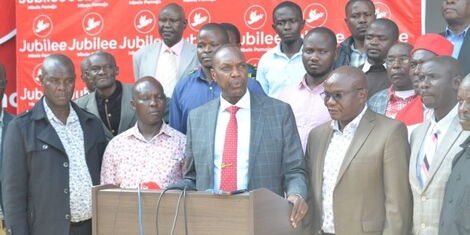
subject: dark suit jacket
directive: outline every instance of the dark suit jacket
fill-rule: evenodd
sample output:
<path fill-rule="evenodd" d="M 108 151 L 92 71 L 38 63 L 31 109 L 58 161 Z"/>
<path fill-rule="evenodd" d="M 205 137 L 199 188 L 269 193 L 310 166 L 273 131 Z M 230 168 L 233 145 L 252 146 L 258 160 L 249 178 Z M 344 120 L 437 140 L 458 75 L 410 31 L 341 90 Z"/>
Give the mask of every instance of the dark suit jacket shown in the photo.
<path fill-rule="evenodd" d="M 453 161 L 452 171 L 447 182 L 440 219 L 439 234 L 442 235 L 466 235 L 470 234 L 470 170 L 470 137 L 468 137 L 460 147 L 465 148 L 456 155 Z"/>
<path fill-rule="evenodd" d="M 251 122 L 248 179 L 248 190 L 260 188 L 266 188 L 283 197 L 285 192 L 289 195 L 298 194 L 307 199 L 306 177 L 303 152 L 293 113 L 289 105 L 281 101 L 261 95 L 251 94 Z M 218 111 L 221 99 L 216 99 L 191 111 L 188 120 L 187 141 L 186 150 L 188 162 L 184 182 L 188 185 L 203 190 L 212 189 L 214 181 L 214 142 Z"/>
<path fill-rule="evenodd" d="M 461 49 L 459 53 L 458 60 L 461 64 L 464 71 L 464 76 L 470 73 L 470 33 L 467 33 L 464 39 Z M 447 33 L 443 32 L 442 31 L 441 35 L 445 37 Z"/>
<path fill-rule="evenodd" d="M 70 220 L 65 217 L 70 214 L 69 195 L 64 189 L 69 189 L 69 176 L 68 159 L 64 148 L 56 132 L 48 120 L 43 104 L 43 97 L 33 108 L 30 112 L 23 113 L 11 121 L 5 137 L 4 148 L 2 191 L 5 208 L 5 219 L 7 228 L 10 233 L 17 235 L 69 235 Z M 83 130 L 86 161 L 93 185 L 99 184 L 102 156 L 106 145 L 106 141 L 100 120 L 93 115 L 82 110 L 72 102 L 72 107 L 76 112 Z"/>
<path fill-rule="evenodd" d="M 412 202 L 410 186 L 408 180 L 408 162 L 410 151 L 406 127 L 401 123 L 378 114 L 367 109 L 359 124 L 341 165 L 333 194 L 333 208 L 336 235 L 407 235 L 411 231 L 412 211 Z M 311 193 L 309 205 L 309 216 L 304 219 L 305 223 L 311 222 L 311 234 L 318 234 L 322 227 L 322 200 L 323 175 L 325 158 L 333 133 L 329 122 L 310 131 L 306 153 L 306 159 L 310 172 Z"/>
<path fill-rule="evenodd" d="M 4 111 L 3 109 L 2 131 L 1 135 L 2 135 L 1 143 L 0 143 L 2 147 L 0 150 L 0 176 L 2 171 L 2 170 L 3 150 L 3 144 L 5 141 L 5 134 L 7 130 L 9 122 L 14 118 L 14 116 Z M 3 212 L 3 202 L 1 194 L 1 178 L 0 180 L 0 205 Z"/>

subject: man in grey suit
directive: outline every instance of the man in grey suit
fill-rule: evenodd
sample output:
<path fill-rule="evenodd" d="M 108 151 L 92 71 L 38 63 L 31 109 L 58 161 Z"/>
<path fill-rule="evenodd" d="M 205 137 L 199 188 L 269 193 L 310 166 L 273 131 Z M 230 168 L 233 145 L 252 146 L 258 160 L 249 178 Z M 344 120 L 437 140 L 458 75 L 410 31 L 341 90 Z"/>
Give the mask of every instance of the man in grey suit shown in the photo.
<path fill-rule="evenodd" d="M 130 101 L 132 97 L 132 91 L 133 85 L 124 84 L 115 79 L 119 73 L 119 69 L 116 65 L 115 57 L 109 53 L 102 51 L 97 51 L 88 57 L 89 68 L 87 71 L 89 79 L 93 80 L 96 88 L 95 91 L 79 98 L 75 102 L 78 106 L 95 115 L 100 118 L 104 126 L 105 134 L 108 140 L 132 127 L 136 122 L 136 118 L 135 113 L 131 106 Z"/>
<path fill-rule="evenodd" d="M 187 25 L 187 20 L 183 8 L 179 5 L 175 3 L 170 3 L 162 8 L 158 17 L 159 26 L 158 31 L 164 42 L 151 44 L 141 48 L 133 56 L 133 60 L 134 76 L 135 80 L 145 76 L 149 76 L 154 77 L 161 82 L 168 97 L 172 96 L 173 90 L 177 82 L 196 68 L 199 64 L 196 55 L 196 47 L 190 43 L 182 39 L 183 33 Z"/>
<path fill-rule="evenodd" d="M 216 190 L 231 191 L 244 189 L 251 190 L 259 188 L 266 188 L 281 196 L 288 195 L 288 200 L 294 204 L 290 219 L 294 228 L 298 225 L 308 208 L 304 200 L 307 196 L 307 188 L 306 184 L 303 153 L 293 114 L 289 105 L 278 100 L 254 94 L 247 90 L 248 83 L 246 61 L 240 49 L 235 45 L 225 45 L 214 52 L 211 76 L 220 85 L 222 92 L 220 98 L 211 101 L 191 111 L 188 118 L 187 141 L 186 152 L 188 160 L 184 180 L 178 184 L 194 187 L 198 190 L 212 189 Z"/>
<path fill-rule="evenodd" d="M 445 186 L 451 171 L 452 161 L 455 155 L 463 149 L 459 145 L 469 136 L 468 132 L 462 130 L 457 114 L 457 89 L 463 74 L 461 66 L 457 60 L 449 56 L 439 56 L 430 59 L 422 64 L 421 71 L 419 75 L 419 86 L 423 103 L 428 108 L 432 108 L 434 112 L 433 116 L 419 126 L 412 132 L 410 140 L 411 150 L 409 177 L 414 200 L 413 217 L 413 234 L 437 234 L 439 227 L 439 217 L 443 201 Z"/>
<path fill-rule="evenodd" d="M 470 137 L 468 137 L 460 146 L 464 149 L 455 156 L 452 165 L 452 171 L 447 182 L 440 219 L 439 234 L 442 235 L 463 235 L 470 234 L 470 170 Z M 466 131 L 470 131 L 470 75 L 467 75 L 460 85 L 458 93 L 459 107 L 459 117 L 462 128 Z"/>
<path fill-rule="evenodd" d="M 443 0 L 441 8 L 443 17 L 447 23 L 446 32 L 440 33 L 453 43 L 454 47 L 452 57 L 456 58 L 461 64 L 465 75 L 470 73 L 470 66 L 467 65 L 470 63 L 470 35 L 468 32 L 470 25 L 470 0 Z"/>
<path fill-rule="evenodd" d="M 2 188 L 6 226 L 9 234 L 24 235 L 91 235 L 92 197 L 91 187 L 100 183 L 100 175 L 102 156 L 106 146 L 106 142 L 102 125 L 97 117 L 81 109 L 70 100 L 73 94 L 75 83 L 75 73 L 72 61 L 64 55 L 54 54 L 45 58 L 42 64 L 42 73 L 39 77 L 44 91 L 44 97 L 37 102 L 31 111 L 23 113 L 11 121 L 5 137 L 2 179 Z"/>

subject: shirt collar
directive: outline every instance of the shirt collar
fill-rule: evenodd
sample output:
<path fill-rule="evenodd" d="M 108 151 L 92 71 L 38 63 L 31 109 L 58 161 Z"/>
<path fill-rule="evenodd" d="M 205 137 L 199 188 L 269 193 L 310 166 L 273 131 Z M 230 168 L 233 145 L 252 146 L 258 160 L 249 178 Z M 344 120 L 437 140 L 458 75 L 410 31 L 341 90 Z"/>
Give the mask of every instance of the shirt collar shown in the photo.
<path fill-rule="evenodd" d="M 171 47 L 169 47 L 164 43 L 162 43 L 162 47 L 161 50 L 165 52 L 166 51 L 169 49 L 171 49 L 171 51 L 173 51 L 176 56 L 179 56 L 181 54 L 183 46 L 183 37 L 182 39 L 170 48 Z"/>
<path fill-rule="evenodd" d="M 43 99 L 43 104 L 46 115 L 49 121 L 53 121 L 60 124 L 65 125 L 69 123 L 71 123 L 79 119 L 75 111 L 72 107 L 70 103 L 69 102 L 69 107 L 70 111 L 66 121 L 66 123 L 63 123 L 52 111 L 48 105 L 46 101 L 46 98 Z"/>
<path fill-rule="evenodd" d="M 458 115 L 458 104 L 456 104 L 448 114 L 443 118 L 437 122 L 435 120 L 435 112 L 432 117 L 431 119 L 430 117 L 431 124 L 432 126 L 436 126 L 439 129 L 447 129 L 448 125 L 449 127 L 452 121 L 453 121 L 454 117 Z"/>
<path fill-rule="evenodd" d="M 324 91 L 324 84 L 323 82 L 319 84 L 312 89 L 307 85 L 306 80 L 307 75 L 305 75 L 303 79 L 299 82 L 298 87 L 300 89 L 306 89 L 311 92 L 315 93 L 319 93 L 318 94 Z"/>
<path fill-rule="evenodd" d="M 117 80 L 115 80 L 116 85 L 116 89 L 115 90 L 109 97 L 105 97 L 101 95 L 97 92 L 94 94 L 96 94 L 96 98 L 99 104 L 100 102 L 100 105 L 103 101 L 103 100 L 107 99 L 112 100 L 116 100 L 122 93 L 122 83 Z"/>
<path fill-rule="evenodd" d="M 151 142 L 155 140 L 157 138 L 162 135 L 165 135 L 171 137 L 170 127 L 164 122 L 163 123 L 160 129 L 160 130 L 151 140 L 147 141 L 143 136 L 138 127 L 138 123 L 137 123 L 131 128 L 130 135 L 131 136 L 135 137 L 135 138 L 145 142 Z"/>
<path fill-rule="evenodd" d="M 393 85 L 391 87 L 390 85 L 389 92 L 389 99 L 392 100 L 408 100 L 413 98 L 417 96 L 418 94 L 415 93 L 415 94 L 406 98 L 402 98 L 396 95 L 395 92 L 396 92 Z M 414 91 L 413 89 L 412 91 Z"/>
<path fill-rule="evenodd" d="M 236 104 L 232 104 L 225 100 L 222 96 L 222 93 L 220 96 L 220 104 L 219 113 L 222 112 L 226 111 L 227 108 L 231 106 L 236 106 L 240 108 L 241 109 L 247 109 L 249 110 L 251 105 L 250 98 L 250 94 L 247 88 L 246 91 L 244 95 L 242 97 Z"/>
<path fill-rule="evenodd" d="M 468 25 L 465 29 L 464 31 L 459 34 L 455 34 L 449 27 L 450 26 L 446 26 L 445 36 L 448 37 L 448 36 L 452 36 L 465 37 L 465 36 L 467 32 L 470 27 L 470 25 Z"/>
<path fill-rule="evenodd" d="M 280 43 L 274 47 L 274 55 L 280 56 L 283 57 L 288 58 L 281 50 L 281 43 Z M 302 45 L 298 52 L 297 52 L 289 59 L 292 59 L 298 56 L 301 56 L 302 51 L 303 47 L 303 45 Z"/>
<path fill-rule="evenodd" d="M 369 70 L 372 66 L 373 65 L 369 63 L 367 57 L 365 61 L 365 62 L 362 68 L 362 71 L 365 73 L 369 71 Z M 383 66 L 386 68 L 387 68 L 386 64 L 384 62 Z"/>
<path fill-rule="evenodd" d="M 332 129 L 336 132 L 347 134 L 345 133 L 354 133 L 358 126 L 367 109 L 367 105 L 365 105 L 363 109 L 359 115 L 357 116 L 349 123 L 343 128 L 343 131 L 340 131 L 339 127 L 339 123 L 337 120 L 333 120 L 330 124 Z"/>

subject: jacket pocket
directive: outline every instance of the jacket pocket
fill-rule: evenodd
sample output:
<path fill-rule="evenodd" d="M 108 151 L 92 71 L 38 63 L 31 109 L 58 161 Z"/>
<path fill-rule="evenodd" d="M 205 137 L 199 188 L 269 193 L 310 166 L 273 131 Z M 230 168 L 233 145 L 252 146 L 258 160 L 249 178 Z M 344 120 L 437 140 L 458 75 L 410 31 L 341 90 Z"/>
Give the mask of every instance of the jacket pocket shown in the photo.
<path fill-rule="evenodd" d="M 384 220 L 374 220 L 372 221 L 363 221 L 362 223 L 362 227 L 364 232 L 379 232 L 383 230 L 384 224 Z"/>

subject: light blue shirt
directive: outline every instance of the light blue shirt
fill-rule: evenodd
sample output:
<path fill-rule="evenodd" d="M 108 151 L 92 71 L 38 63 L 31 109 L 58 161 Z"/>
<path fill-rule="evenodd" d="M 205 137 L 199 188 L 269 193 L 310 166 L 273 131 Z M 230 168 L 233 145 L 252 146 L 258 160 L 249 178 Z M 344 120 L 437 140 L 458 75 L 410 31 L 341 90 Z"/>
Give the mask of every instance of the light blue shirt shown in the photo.
<path fill-rule="evenodd" d="M 447 26 L 446 28 L 445 37 L 454 45 L 454 49 L 452 55 L 453 58 L 458 59 L 460 51 L 462 46 L 467 32 L 470 26 L 467 26 L 467 27 L 464 31 L 459 34 L 454 34 L 451 29 Z"/>
<path fill-rule="evenodd" d="M 289 58 L 282 52 L 279 44 L 265 53 L 261 58 L 258 64 L 257 79 L 261 85 L 265 93 L 270 97 L 277 98 L 282 90 L 287 87 L 300 83 L 306 71 L 302 61 L 302 48 L 290 58 Z"/>

